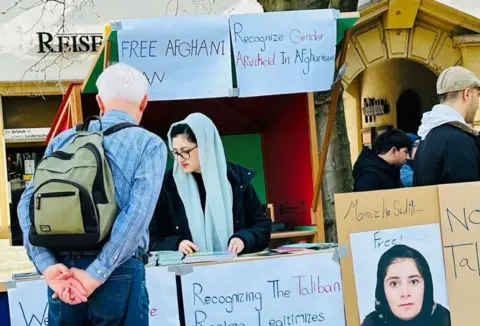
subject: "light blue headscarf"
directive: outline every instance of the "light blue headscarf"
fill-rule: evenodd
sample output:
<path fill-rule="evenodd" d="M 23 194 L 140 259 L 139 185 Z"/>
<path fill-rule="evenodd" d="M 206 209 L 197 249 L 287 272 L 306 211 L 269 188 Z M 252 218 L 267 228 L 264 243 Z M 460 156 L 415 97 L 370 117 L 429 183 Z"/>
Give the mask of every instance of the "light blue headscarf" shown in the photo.
<path fill-rule="evenodd" d="M 183 120 L 172 124 L 168 133 L 169 148 L 172 150 L 172 140 L 170 136 L 171 130 L 176 124 L 187 124 L 192 130 L 196 138 L 202 177 L 206 193 L 205 214 L 203 212 L 198 189 L 195 179 L 190 173 L 186 173 L 179 167 L 178 162 L 174 162 L 173 174 L 179 195 L 184 205 L 193 242 L 198 246 L 201 251 L 226 251 L 228 247 L 228 242 L 233 233 L 233 200 L 232 189 L 227 177 L 227 165 L 223 145 L 217 129 L 213 122 L 205 115 L 198 113 L 192 113 Z"/>

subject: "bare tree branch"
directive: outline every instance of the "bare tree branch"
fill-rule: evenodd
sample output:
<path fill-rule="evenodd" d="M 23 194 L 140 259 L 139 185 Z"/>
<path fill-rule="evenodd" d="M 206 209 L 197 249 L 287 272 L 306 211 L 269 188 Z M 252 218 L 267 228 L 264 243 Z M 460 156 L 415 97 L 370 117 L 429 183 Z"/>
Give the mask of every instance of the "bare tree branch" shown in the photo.
<path fill-rule="evenodd" d="M 25 34 L 34 32 L 35 28 L 41 23 L 48 14 L 52 15 L 57 18 L 55 32 L 50 34 L 54 38 L 68 33 L 68 22 L 73 14 L 77 18 L 81 17 L 85 12 L 84 8 L 88 6 L 92 7 L 95 13 L 95 0 L 15 0 L 15 2 L 3 11 L 0 11 L 0 15 L 5 15 L 15 10 L 27 11 L 40 9 L 39 15 L 28 29 Z M 73 55 L 63 48 L 61 52 L 57 52 L 48 47 L 46 52 L 29 67 L 25 70 L 20 80 L 23 81 L 32 73 L 45 81 L 52 78 L 48 71 L 53 67 L 57 66 L 59 84 L 61 84 L 61 74 L 63 70 L 83 60 L 86 56 Z M 196 13 L 204 13 L 211 14 L 213 11 L 215 0 L 191 0 L 187 2 L 190 8 L 193 6 Z M 187 11 L 188 7 L 182 7 L 180 0 L 169 0 L 166 7 L 165 15 L 171 15 L 170 9 L 175 5 L 173 14 L 176 16 Z"/>
<path fill-rule="evenodd" d="M 39 15 L 25 33 L 32 33 L 37 26 L 44 20 L 47 14 L 57 17 L 55 25 L 57 25 L 55 32 L 50 34 L 55 38 L 68 33 L 67 15 L 71 16 L 77 14 L 82 17 L 84 11 L 84 7 L 89 6 L 95 9 L 94 0 L 37 0 L 33 2 L 26 0 L 16 0 L 14 4 L 9 7 L 5 10 L 0 12 L 0 15 L 5 15 L 14 10 L 28 11 L 37 9 L 41 7 Z M 62 71 L 81 61 L 85 56 L 72 55 L 64 46 L 61 52 L 52 51 L 52 48 L 47 48 L 46 54 L 44 54 L 29 67 L 25 70 L 20 80 L 24 81 L 29 73 L 34 73 L 38 78 L 43 78 L 42 82 L 51 81 L 51 75 L 48 77 L 48 71 L 53 67 L 57 66 L 58 76 L 58 85 L 62 86 L 61 77 Z"/>

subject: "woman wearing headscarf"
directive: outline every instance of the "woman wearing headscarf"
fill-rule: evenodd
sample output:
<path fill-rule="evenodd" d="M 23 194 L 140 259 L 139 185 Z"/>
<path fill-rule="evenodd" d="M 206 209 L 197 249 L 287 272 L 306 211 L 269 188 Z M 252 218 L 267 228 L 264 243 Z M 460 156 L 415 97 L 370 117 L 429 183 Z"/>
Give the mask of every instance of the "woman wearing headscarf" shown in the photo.
<path fill-rule="evenodd" d="M 217 129 L 211 120 L 203 114 L 195 113 L 190 115 L 185 120 L 172 124 L 168 134 L 168 140 L 171 152 L 175 159 L 173 169 L 166 174 L 157 208 L 152 222 L 150 250 L 179 250 L 186 254 L 196 251 L 208 252 L 217 251 L 229 251 L 239 253 L 250 253 L 264 250 L 270 241 L 271 223 L 251 183 L 255 173 L 241 166 L 226 161 L 223 145 Z"/>
<path fill-rule="evenodd" d="M 375 311 L 371 312 L 363 321 L 362 326 L 450 326 L 450 312 L 440 304 L 434 301 L 434 289 L 432 275 L 428 263 L 422 254 L 416 250 L 405 245 L 395 245 L 384 253 L 379 260 L 377 272 L 377 281 L 375 293 Z"/>

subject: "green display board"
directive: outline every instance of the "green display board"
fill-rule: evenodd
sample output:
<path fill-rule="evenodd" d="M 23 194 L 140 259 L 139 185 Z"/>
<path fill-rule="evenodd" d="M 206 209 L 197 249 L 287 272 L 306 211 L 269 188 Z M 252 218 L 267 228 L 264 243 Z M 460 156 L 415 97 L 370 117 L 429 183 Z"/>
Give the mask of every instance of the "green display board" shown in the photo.
<path fill-rule="evenodd" d="M 262 203 L 266 204 L 265 176 L 264 173 L 262 152 L 261 135 L 259 134 L 247 134 L 243 135 L 234 135 L 221 137 L 223 143 L 227 161 L 238 164 L 255 171 L 257 173 L 252 183 Z M 172 169 L 173 165 L 173 161 L 170 155 L 167 164 L 167 170 Z"/>

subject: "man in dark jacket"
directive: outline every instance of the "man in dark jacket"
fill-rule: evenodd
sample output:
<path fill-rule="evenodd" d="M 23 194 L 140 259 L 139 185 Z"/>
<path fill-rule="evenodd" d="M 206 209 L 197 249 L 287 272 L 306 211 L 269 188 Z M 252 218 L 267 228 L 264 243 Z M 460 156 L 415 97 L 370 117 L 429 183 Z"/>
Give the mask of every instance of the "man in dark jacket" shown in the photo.
<path fill-rule="evenodd" d="M 400 169 L 405 162 L 409 155 L 412 145 L 411 141 L 407 134 L 400 130 L 392 128 L 388 128 L 385 132 L 374 139 L 373 146 L 373 150 L 364 147 L 355 164 L 353 169 L 354 185 L 353 191 L 355 192 L 379 190 L 401 188 L 403 186 L 400 180 Z"/>
<path fill-rule="evenodd" d="M 465 68 L 456 66 L 448 68 L 441 73 L 437 82 L 437 93 L 439 94 L 440 104 L 433 107 L 432 111 L 424 113 L 418 134 L 422 139 L 418 147 L 414 163 L 414 171 L 413 186 L 422 186 L 476 181 L 480 181 L 480 157 L 478 133 L 467 125 L 472 123 L 480 103 L 480 80 L 474 73 Z"/>

